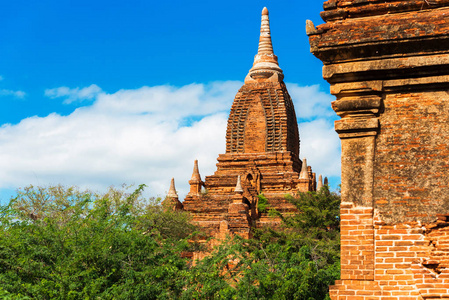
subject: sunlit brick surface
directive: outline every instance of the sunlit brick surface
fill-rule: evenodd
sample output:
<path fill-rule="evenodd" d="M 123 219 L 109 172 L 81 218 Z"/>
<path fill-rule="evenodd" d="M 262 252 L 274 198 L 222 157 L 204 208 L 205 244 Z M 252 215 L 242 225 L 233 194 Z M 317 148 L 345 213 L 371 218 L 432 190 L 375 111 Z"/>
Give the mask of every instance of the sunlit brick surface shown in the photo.
<path fill-rule="evenodd" d="M 342 147 L 341 261 L 341 279 L 330 288 L 331 299 L 449 299 L 449 165 L 449 59 L 449 0 L 402 1 L 398 0 L 329 0 L 324 3 L 324 10 L 321 15 L 326 23 L 316 27 L 309 20 L 306 28 L 313 54 L 324 62 L 323 76 L 331 85 L 331 93 L 337 97 L 332 106 L 341 119 L 335 123 L 335 128 L 341 139 Z"/>

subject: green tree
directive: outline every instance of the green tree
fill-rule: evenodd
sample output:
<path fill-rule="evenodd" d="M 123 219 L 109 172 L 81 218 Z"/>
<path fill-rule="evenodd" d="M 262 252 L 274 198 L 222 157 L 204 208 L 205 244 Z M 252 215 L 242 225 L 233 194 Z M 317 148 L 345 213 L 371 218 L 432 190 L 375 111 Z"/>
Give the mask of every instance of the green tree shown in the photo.
<path fill-rule="evenodd" d="M 195 242 L 198 231 L 187 214 L 164 208 L 158 199 L 144 199 L 141 195 L 143 185 L 130 193 L 125 190 L 110 189 L 105 195 L 58 186 L 45 188 L 31 186 L 21 190 L 8 205 L 0 207 L 0 297 L 7 299 L 325 299 L 328 287 L 339 275 L 339 196 L 324 189 L 317 193 L 301 194 L 299 198 L 288 197 L 298 209 L 299 213 L 287 216 L 271 211 L 274 216 L 283 220 L 279 228 L 262 228 L 254 231 L 254 239 L 244 240 L 238 237 L 230 238 L 203 260 L 195 262 L 185 258 L 185 253 L 201 249 Z"/>
<path fill-rule="evenodd" d="M 283 224 L 278 228 L 262 228 L 254 231 L 254 239 L 246 240 L 235 237 L 225 242 L 211 255 L 199 262 L 189 274 L 189 287 L 184 293 L 187 299 L 328 299 L 328 286 L 338 279 L 340 271 L 339 236 L 339 210 L 340 198 L 338 194 L 332 193 L 326 187 L 317 192 L 302 193 L 298 198 L 287 197 L 298 209 L 299 213 L 288 216 L 284 216 L 277 212 L 271 211 L 274 216 L 281 218 Z"/>
<path fill-rule="evenodd" d="M 141 196 L 143 185 L 130 194 L 122 190 L 110 189 L 107 193 L 102 195 L 57 186 L 47 188 L 29 187 L 19 191 L 18 196 L 0 210 L 0 281 L 1 291 L 13 299 L 24 297 L 39 299 L 173 299 L 182 293 L 184 287 L 183 274 L 188 272 L 190 261 L 183 258 L 182 252 L 190 250 L 189 236 L 197 230 L 186 214 L 164 209 L 157 201 L 144 200 Z"/>

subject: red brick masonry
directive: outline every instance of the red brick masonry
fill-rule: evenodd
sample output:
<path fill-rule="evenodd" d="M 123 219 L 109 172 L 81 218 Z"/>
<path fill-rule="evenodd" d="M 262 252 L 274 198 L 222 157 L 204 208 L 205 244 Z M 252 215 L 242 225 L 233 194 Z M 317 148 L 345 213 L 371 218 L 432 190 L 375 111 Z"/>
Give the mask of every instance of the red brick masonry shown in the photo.
<path fill-rule="evenodd" d="M 449 299 L 449 179 L 449 62 L 449 0 L 402 1 L 394 0 L 329 0 L 324 3 L 324 11 L 321 15 L 326 23 L 316 27 L 308 20 L 306 29 L 313 54 L 324 62 L 323 76 L 331 85 L 331 93 L 337 97 L 332 106 L 341 119 L 335 123 L 335 128 L 341 139 L 342 147 L 341 264 L 341 280 L 331 287 L 331 299 Z"/>

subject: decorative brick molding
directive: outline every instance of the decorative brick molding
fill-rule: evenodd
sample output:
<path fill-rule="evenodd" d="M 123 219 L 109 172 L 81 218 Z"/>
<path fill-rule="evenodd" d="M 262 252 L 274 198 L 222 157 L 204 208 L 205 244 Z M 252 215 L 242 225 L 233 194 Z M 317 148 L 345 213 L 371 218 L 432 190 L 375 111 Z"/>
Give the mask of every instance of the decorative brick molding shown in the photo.
<path fill-rule="evenodd" d="M 324 3 L 324 11 L 321 15 L 326 23 L 316 27 L 308 20 L 306 28 L 313 54 L 323 61 L 323 76 L 331 85 L 331 93 L 337 97 L 332 106 L 341 119 L 334 124 L 341 139 L 342 147 L 342 204 L 341 208 L 342 278 L 331 289 L 331 299 L 449 299 L 447 225 L 436 215 L 449 213 L 449 117 L 449 30 L 449 0 L 402 1 L 398 0 L 329 0 Z"/>

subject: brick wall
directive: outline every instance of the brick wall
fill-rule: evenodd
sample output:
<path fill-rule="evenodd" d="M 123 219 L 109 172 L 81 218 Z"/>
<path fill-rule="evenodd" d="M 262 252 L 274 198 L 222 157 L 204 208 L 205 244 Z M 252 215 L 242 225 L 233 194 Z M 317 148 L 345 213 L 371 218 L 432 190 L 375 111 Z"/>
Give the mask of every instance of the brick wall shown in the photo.
<path fill-rule="evenodd" d="M 341 208 L 341 279 L 364 280 L 374 280 L 374 242 L 373 215 L 373 208 L 354 207 L 352 203 L 342 203 Z"/>
<path fill-rule="evenodd" d="M 410 222 L 393 225 L 387 225 L 376 218 L 374 227 L 359 224 L 369 223 L 370 209 L 350 207 L 350 204 L 342 204 L 342 264 L 341 279 L 331 289 L 332 299 L 393 299 L 397 300 L 418 299 L 449 299 L 449 222 L 441 221 L 431 224 L 423 225 L 418 222 Z M 374 241 L 374 247 L 365 247 Z M 352 216 L 353 212 L 358 216 Z M 369 264 L 374 261 L 374 265 Z"/>
<path fill-rule="evenodd" d="M 394 222 L 398 219 L 402 222 L 419 220 L 423 222 L 430 222 L 436 218 L 436 214 L 449 211 L 449 150 L 449 104 L 447 91 L 440 91 L 436 90 L 431 92 L 405 92 L 398 94 L 386 94 L 384 98 L 384 113 L 380 115 L 380 133 L 377 137 L 374 178 L 376 183 L 374 187 L 374 198 L 375 204 L 385 222 Z"/>
<path fill-rule="evenodd" d="M 449 299 L 449 251 L 448 242 L 449 220 L 449 119 L 449 42 L 449 0 L 422 1 L 380 0 L 330 0 L 325 2 L 322 16 L 326 23 L 316 27 L 309 20 L 306 28 L 313 54 L 324 62 L 323 76 L 331 85 L 331 93 L 337 97 L 331 106 L 342 119 L 335 123 L 335 128 L 340 137 L 342 145 L 341 278 L 331 289 L 331 299 Z"/>

